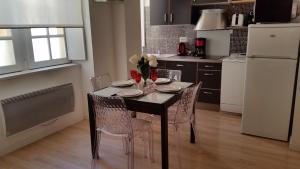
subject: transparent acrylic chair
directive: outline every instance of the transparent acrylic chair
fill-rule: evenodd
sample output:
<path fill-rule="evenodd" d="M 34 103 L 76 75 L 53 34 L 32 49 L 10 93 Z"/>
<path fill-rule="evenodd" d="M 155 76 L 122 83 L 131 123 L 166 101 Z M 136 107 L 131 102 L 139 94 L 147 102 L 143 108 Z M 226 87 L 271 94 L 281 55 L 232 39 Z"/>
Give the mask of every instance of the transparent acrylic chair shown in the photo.
<path fill-rule="evenodd" d="M 177 153 L 179 165 L 179 168 L 181 168 L 181 160 L 180 153 L 181 155 L 180 144 L 180 126 L 181 126 L 185 124 L 191 124 L 192 127 L 196 137 L 196 139 L 198 134 L 197 132 L 197 128 L 195 122 L 195 114 L 193 113 L 196 105 L 200 90 L 201 90 L 202 82 L 201 82 L 191 87 L 185 89 L 181 96 L 181 98 L 178 102 L 178 104 L 171 106 L 168 110 L 168 123 L 175 129 L 175 133 L 177 142 Z"/>
<path fill-rule="evenodd" d="M 90 78 L 91 84 L 92 82 L 93 90 L 94 91 L 95 91 L 111 86 L 112 82 L 111 77 L 107 72 L 106 74 L 104 74 Z"/>
<path fill-rule="evenodd" d="M 176 70 L 162 69 L 157 69 L 157 72 L 158 78 L 168 78 L 172 80 L 173 81 L 181 81 L 182 72 L 180 70 Z"/>
<path fill-rule="evenodd" d="M 101 137 L 102 134 L 106 134 L 122 138 L 124 148 L 125 152 L 128 156 L 128 169 L 134 169 L 134 137 L 139 137 L 143 139 L 144 143 L 144 154 L 146 149 L 145 144 L 147 141 L 148 149 L 148 158 L 153 162 L 153 134 L 151 124 L 149 121 L 144 120 L 140 119 L 132 118 L 130 113 L 127 109 L 123 99 L 119 97 L 102 97 L 88 93 L 88 97 L 92 100 L 93 108 L 95 113 L 96 129 L 96 133 L 98 142 L 96 143 L 95 152 L 95 157 L 99 157 Z M 95 168 L 96 166 L 95 160 L 94 160 L 92 168 Z"/>

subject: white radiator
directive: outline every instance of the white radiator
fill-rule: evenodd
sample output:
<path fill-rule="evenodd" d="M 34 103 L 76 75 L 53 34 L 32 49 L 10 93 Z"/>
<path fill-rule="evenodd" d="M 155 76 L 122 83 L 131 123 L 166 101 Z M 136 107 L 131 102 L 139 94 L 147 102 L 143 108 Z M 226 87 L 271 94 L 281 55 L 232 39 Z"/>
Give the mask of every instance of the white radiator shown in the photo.
<path fill-rule="evenodd" d="M 29 93 L 14 97 L 1 100 L 1 104 L 3 109 L 6 129 L 6 136 L 10 136 L 31 128 L 38 125 L 48 121 L 53 120 L 61 116 L 69 113 L 74 112 L 74 90 L 72 84 L 64 84 L 66 85 L 57 86 Z"/>

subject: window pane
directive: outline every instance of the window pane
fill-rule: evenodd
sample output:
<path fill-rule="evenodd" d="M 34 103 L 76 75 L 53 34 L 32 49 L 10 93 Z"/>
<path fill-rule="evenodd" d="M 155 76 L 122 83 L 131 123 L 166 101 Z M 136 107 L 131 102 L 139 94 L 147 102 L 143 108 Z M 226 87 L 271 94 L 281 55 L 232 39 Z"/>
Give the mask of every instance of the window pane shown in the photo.
<path fill-rule="evenodd" d="M 66 58 L 66 52 L 65 43 L 65 39 L 61 37 L 56 37 L 58 38 L 50 38 L 51 48 L 52 57 L 53 59 L 57 59 Z"/>
<path fill-rule="evenodd" d="M 14 53 L 13 44 L 11 40 L 0 40 L 0 67 L 3 66 L 15 65 L 16 64 L 15 57 Z"/>
<path fill-rule="evenodd" d="M 37 39 L 32 39 L 33 46 L 34 58 L 35 62 L 45 61 L 50 60 L 50 55 L 49 50 L 48 39 L 46 38 L 35 38 Z"/>
<path fill-rule="evenodd" d="M 42 36 L 47 35 L 47 28 L 31 28 L 31 35 L 34 36 Z"/>
<path fill-rule="evenodd" d="M 62 28 L 49 28 L 49 34 L 52 35 L 63 35 L 64 33 L 64 29 Z"/>
<path fill-rule="evenodd" d="M 9 29 L 0 29 L 0 37 L 7 37 L 11 36 L 11 30 Z"/>

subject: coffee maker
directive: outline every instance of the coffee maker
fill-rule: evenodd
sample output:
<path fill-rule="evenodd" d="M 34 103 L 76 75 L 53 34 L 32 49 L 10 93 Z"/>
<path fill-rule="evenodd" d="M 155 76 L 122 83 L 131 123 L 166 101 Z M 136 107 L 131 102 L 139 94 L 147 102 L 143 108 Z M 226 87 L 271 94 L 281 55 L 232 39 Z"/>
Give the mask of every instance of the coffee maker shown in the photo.
<path fill-rule="evenodd" d="M 200 59 L 205 59 L 206 55 L 206 38 L 196 38 L 195 41 L 195 49 L 194 56 L 197 57 L 202 58 Z"/>

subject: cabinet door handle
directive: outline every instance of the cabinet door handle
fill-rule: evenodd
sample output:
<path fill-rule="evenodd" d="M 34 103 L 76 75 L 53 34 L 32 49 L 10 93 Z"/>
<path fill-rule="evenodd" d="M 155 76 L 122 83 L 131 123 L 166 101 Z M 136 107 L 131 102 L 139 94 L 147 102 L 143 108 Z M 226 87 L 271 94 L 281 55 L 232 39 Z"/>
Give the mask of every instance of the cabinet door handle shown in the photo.
<path fill-rule="evenodd" d="M 203 66 L 206 68 L 213 68 L 215 66 L 208 65 Z"/>
<path fill-rule="evenodd" d="M 164 16 L 164 23 L 167 23 L 167 13 L 165 13 Z"/>
<path fill-rule="evenodd" d="M 214 76 L 214 74 L 212 73 L 204 73 L 204 76 Z"/>
<path fill-rule="evenodd" d="M 170 13 L 170 23 L 173 23 L 173 13 Z"/>
<path fill-rule="evenodd" d="M 209 95 L 213 95 L 213 93 L 211 92 L 203 92 L 204 94 Z"/>
<path fill-rule="evenodd" d="M 180 64 L 176 64 L 177 67 L 184 67 L 184 65 Z"/>

